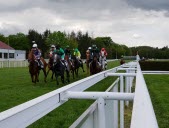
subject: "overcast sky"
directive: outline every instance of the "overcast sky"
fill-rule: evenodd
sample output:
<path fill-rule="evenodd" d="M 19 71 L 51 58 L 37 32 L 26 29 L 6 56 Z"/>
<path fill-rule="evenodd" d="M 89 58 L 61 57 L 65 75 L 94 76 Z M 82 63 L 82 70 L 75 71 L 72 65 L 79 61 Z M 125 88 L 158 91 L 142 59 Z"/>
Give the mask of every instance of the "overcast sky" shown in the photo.
<path fill-rule="evenodd" d="M 169 0 L 0 0 L 0 33 L 6 36 L 10 34 L 15 34 L 21 32 L 27 34 L 29 29 L 34 29 L 41 33 L 48 29 L 52 31 L 62 31 L 71 32 L 73 29 L 76 33 L 79 29 L 83 32 L 89 31 L 90 36 L 94 37 L 101 36 L 110 36 L 114 42 L 127 45 L 128 47 L 135 46 L 145 46 L 160 47 L 169 46 Z"/>

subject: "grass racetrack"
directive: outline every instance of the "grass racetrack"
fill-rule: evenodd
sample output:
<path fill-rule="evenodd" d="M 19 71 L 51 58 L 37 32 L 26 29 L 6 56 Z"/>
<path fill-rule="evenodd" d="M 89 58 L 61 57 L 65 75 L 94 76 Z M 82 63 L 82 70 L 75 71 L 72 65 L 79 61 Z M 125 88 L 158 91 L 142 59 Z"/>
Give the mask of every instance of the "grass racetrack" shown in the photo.
<path fill-rule="evenodd" d="M 28 67 L 25 68 L 0 68 L 0 112 L 1 112 L 15 106 L 47 93 L 61 87 L 66 85 L 61 84 L 57 87 L 55 79 L 52 81 L 50 81 L 51 71 L 47 79 L 47 83 L 44 84 L 42 71 L 40 74 L 40 82 L 34 85 L 31 81 L 30 75 L 28 71 Z M 33 128 L 68 128 L 86 109 L 95 101 L 91 100 L 70 100 L 64 104 L 51 112 L 28 127 Z M 150 95 L 153 105 L 156 116 L 158 122 L 159 128 L 167 128 L 169 125 L 169 99 L 168 101 L 169 93 L 169 75 L 144 75 L 145 79 Z M 110 85 L 116 77 L 109 77 L 101 81 L 93 86 L 86 90 L 91 91 L 105 91 Z M 132 108 L 132 104 L 130 104 L 130 107 L 125 109 L 125 123 L 125 128 L 130 127 L 130 120 Z M 72 79 L 72 77 L 69 79 L 73 82 L 88 76 L 86 72 L 83 73 L 80 68 L 79 78 Z M 119 65 L 119 60 L 114 62 L 109 62 L 108 67 L 109 69 L 115 67 Z"/>
<path fill-rule="evenodd" d="M 61 84 L 61 81 L 59 86 L 56 85 L 56 83 L 55 78 L 52 82 L 50 81 L 51 73 L 49 75 L 47 79 L 47 83 L 44 83 L 43 78 L 43 74 L 41 70 L 40 76 L 39 78 L 40 82 L 34 85 L 31 81 L 30 75 L 28 71 L 28 67 L 25 68 L 4 68 L 0 69 L 0 100 L 1 104 L 0 105 L 0 110 L 1 112 L 5 110 L 25 102 L 37 97 L 54 90 L 61 87 L 66 85 Z M 31 125 L 28 127 L 37 128 L 66 128 L 70 126 L 90 105 L 90 104 L 94 102 L 93 100 L 69 100 L 69 101 L 62 105 Z M 86 90 L 95 91 L 104 91 L 110 86 L 113 81 L 112 77 L 109 77 L 104 80 L 101 81 L 93 86 Z M 80 70 L 79 77 L 74 79 L 70 78 L 71 82 L 76 81 L 85 77 L 87 77 L 87 73 L 85 71 L 84 74 L 80 68 Z M 110 62 L 108 63 L 108 67 L 109 69 L 114 67 L 119 66 L 119 61 L 113 61 L 115 62 Z M 114 77 L 114 81 L 115 79 L 117 77 Z M 84 67 L 86 67 L 85 64 Z"/>
<path fill-rule="evenodd" d="M 145 80 L 149 91 L 152 102 L 154 109 L 157 120 L 159 127 L 160 128 L 168 128 L 169 126 L 169 75 L 144 75 Z"/>

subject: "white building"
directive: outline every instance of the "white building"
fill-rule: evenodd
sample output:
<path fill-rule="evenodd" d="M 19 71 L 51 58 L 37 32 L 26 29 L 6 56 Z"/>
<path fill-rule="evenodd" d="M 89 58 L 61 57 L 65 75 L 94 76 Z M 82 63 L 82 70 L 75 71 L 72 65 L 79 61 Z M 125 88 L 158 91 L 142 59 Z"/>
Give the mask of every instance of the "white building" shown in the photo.
<path fill-rule="evenodd" d="M 16 50 L 8 45 L 4 43 L 1 41 L 0 42 L 0 60 L 8 59 L 9 60 L 17 59 L 18 61 L 18 59 L 21 60 L 25 60 L 26 58 L 26 51 L 24 50 Z"/>

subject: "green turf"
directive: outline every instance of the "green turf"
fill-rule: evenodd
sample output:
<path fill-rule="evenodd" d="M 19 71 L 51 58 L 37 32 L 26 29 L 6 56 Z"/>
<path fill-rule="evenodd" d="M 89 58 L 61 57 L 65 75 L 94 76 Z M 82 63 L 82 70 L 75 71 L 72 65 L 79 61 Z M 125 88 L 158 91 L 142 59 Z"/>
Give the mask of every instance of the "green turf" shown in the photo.
<path fill-rule="evenodd" d="M 28 70 L 28 68 L 4 68 L 0 69 L 0 99 L 1 102 L 0 107 L 0 111 L 3 111 L 17 105 L 37 97 L 51 91 L 66 85 L 60 84 L 58 87 L 55 80 L 51 82 L 50 81 L 50 77 L 47 78 L 48 83 L 44 83 L 43 78 L 42 72 L 41 71 L 40 78 L 40 82 L 36 84 L 31 83 L 31 79 Z M 71 125 L 74 121 L 76 119 L 88 108 L 93 101 L 85 100 L 70 100 L 58 108 L 30 126 L 30 127 L 43 128 L 47 128 L 50 124 L 50 128 L 60 128 L 64 127 L 65 128 Z M 111 78 L 106 78 L 105 80 L 101 81 L 96 85 L 87 90 L 98 91 L 105 91 L 110 85 L 113 81 L 113 79 Z M 81 79 L 87 76 L 86 73 L 87 72 L 83 73 L 81 69 L 80 71 L 79 78 L 76 78 L 74 81 L 71 77 L 71 82 Z M 119 65 L 119 61 L 115 61 L 117 62 L 111 62 L 108 64 L 108 68 L 110 68 L 115 67 Z M 49 76 L 51 75 L 50 73 Z"/>
<path fill-rule="evenodd" d="M 169 98 L 168 100 L 169 96 L 169 75 L 144 75 L 148 88 L 152 102 L 156 116 L 158 122 L 159 128 L 168 128 L 169 126 Z"/>

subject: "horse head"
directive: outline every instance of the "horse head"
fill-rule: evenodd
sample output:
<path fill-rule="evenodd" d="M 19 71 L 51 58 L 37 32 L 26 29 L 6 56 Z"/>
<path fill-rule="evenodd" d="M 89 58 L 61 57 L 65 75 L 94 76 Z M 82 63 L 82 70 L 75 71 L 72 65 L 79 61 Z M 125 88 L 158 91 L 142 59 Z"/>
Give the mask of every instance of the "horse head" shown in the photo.
<path fill-rule="evenodd" d="M 91 63 L 90 64 L 90 74 L 92 75 L 97 73 L 101 71 L 101 68 L 98 63 L 97 56 L 93 56 L 93 59 Z"/>
<path fill-rule="evenodd" d="M 35 57 L 32 50 L 30 52 L 29 50 L 28 58 L 28 62 L 33 61 L 35 61 Z"/>

